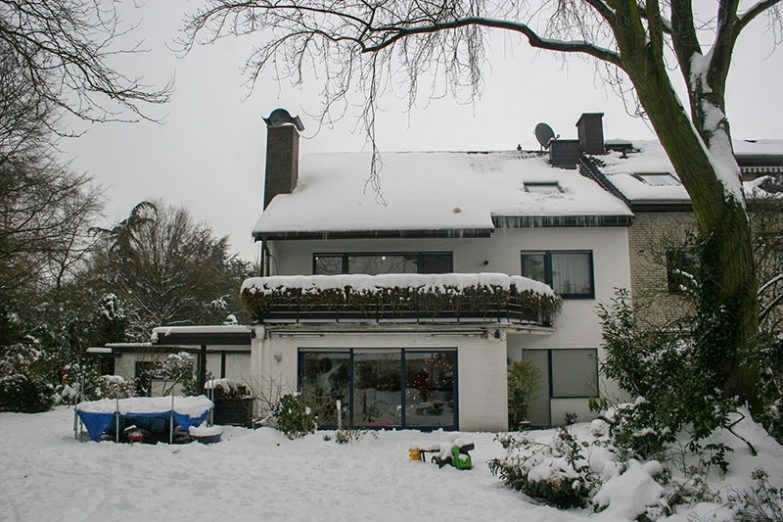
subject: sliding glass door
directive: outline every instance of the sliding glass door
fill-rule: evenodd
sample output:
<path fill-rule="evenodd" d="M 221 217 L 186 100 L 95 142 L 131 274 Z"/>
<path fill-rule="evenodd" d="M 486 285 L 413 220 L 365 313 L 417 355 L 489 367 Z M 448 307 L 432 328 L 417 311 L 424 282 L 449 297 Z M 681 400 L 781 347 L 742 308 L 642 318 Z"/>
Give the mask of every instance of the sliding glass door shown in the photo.
<path fill-rule="evenodd" d="M 401 381 L 400 377 L 401 357 L 401 350 L 386 350 L 360 351 L 354 352 L 353 426 L 358 428 L 377 427 L 402 427 Z"/>
<path fill-rule="evenodd" d="M 328 351 L 311 349 L 299 349 L 299 388 L 306 403 L 314 409 L 321 427 L 334 427 L 337 423 L 336 401 L 341 400 L 343 425 L 358 428 L 433 428 L 458 429 L 457 386 L 457 350 L 426 351 L 403 349 L 349 349 Z"/>
<path fill-rule="evenodd" d="M 411 352 L 405 351 L 405 379 L 406 383 L 405 394 L 405 420 L 408 427 L 423 427 L 433 426 L 437 427 L 454 425 L 456 414 L 455 392 L 456 388 L 456 352 Z"/>

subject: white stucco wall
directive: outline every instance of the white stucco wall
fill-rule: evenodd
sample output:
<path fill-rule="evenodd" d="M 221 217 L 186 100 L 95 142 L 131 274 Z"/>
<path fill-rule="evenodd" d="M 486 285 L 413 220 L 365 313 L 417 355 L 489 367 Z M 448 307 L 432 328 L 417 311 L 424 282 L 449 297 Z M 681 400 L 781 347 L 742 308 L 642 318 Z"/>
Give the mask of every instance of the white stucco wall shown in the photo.
<path fill-rule="evenodd" d="M 507 429 L 506 343 L 504 339 L 498 340 L 491 336 L 469 335 L 434 335 L 430 332 L 416 333 L 388 333 L 369 326 L 365 331 L 350 333 L 328 333 L 322 334 L 264 331 L 264 327 L 258 326 L 252 346 L 252 366 L 259 369 L 258 379 L 254 384 L 254 390 L 261 390 L 261 394 L 277 393 L 278 386 L 283 393 L 296 391 L 297 385 L 297 361 L 299 349 L 344 349 L 349 348 L 360 349 L 407 348 L 456 349 L 458 369 L 458 403 L 459 429 L 471 431 L 485 430 L 490 431 Z"/>
<path fill-rule="evenodd" d="M 135 363 L 147 361 L 160 362 L 164 361 L 169 354 L 149 351 L 129 350 L 124 351 L 120 348 L 115 348 L 121 355 L 115 358 L 115 374 L 127 379 L 133 379 L 135 375 Z M 232 351 L 226 354 L 226 369 L 225 376 L 237 382 L 248 384 L 252 382 L 252 375 L 251 355 L 249 346 L 243 353 L 234 353 L 241 350 L 241 347 L 222 347 Z M 207 356 L 207 372 L 212 374 L 217 379 L 221 374 L 221 354 L 216 351 L 222 348 L 215 346 L 209 346 Z M 198 352 L 188 351 L 197 361 Z"/>
<path fill-rule="evenodd" d="M 520 360 L 522 350 L 542 349 L 597 348 L 599 359 L 603 358 L 600 323 L 595 311 L 599 302 L 609 303 L 617 288 L 631 288 L 628 233 L 627 227 L 553 227 L 549 228 L 530 228 L 500 229 L 488 238 L 451 238 L 273 241 L 268 244 L 272 256 L 271 275 L 311 274 L 314 253 L 375 252 L 405 252 L 448 251 L 453 252 L 453 268 L 455 272 L 499 272 L 515 275 L 521 274 L 521 251 L 590 250 L 593 254 L 595 299 L 565 299 L 553 333 L 549 335 L 509 334 L 506 357 L 510 360 Z M 548 392 L 540 400 L 548 400 L 552 423 L 561 422 L 566 412 L 576 413 L 581 421 L 592 417 L 585 399 L 549 399 Z M 616 398 L 623 395 L 615 383 L 601 379 L 598 384 L 601 394 Z M 460 377 L 470 382 L 479 377 L 473 376 L 462 377 L 467 371 L 460 354 Z M 479 358 L 469 364 L 480 364 Z M 293 381 L 296 377 L 294 360 Z M 505 407 L 499 409 L 505 414 Z"/>

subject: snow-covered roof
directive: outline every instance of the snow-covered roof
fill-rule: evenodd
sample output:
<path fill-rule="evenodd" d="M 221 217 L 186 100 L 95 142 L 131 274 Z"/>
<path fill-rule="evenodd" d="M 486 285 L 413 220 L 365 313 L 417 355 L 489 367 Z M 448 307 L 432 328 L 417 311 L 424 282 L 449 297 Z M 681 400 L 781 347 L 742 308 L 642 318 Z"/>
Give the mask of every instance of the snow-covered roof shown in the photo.
<path fill-rule="evenodd" d="M 257 237 L 290 233 L 311 233 L 416 230 L 493 230 L 493 217 L 611 216 L 631 216 L 629 209 L 618 199 L 576 171 L 551 167 L 546 157 L 538 153 L 513 151 L 480 153 L 453 152 L 382 153 L 380 174 L 380 195 L 367 182 L 370 175 L 371 155 L 367 153 L 339 153 L 306 155 L 301 158 L 298 183 L 293 193 L 275 196 L 256 224 L 253 233 Z M 559 190 L 549 193 L 526 191 L 526 184 L 557 183 Z"/>
<path fill-rule="evenodd" d="M 167 342 L 174 343 L 178 345 L 209 344 L 227 345 L 232 344 L 248 344 L 253 332 L 248 326 L 230 324 L 228 325 L 204 325 L 182 326 L 163 326 L 154 328 L 151 337 L 152 343 Z"/>
<path fill-rule="evenodd" d="M 623 152 L 613 151 L 599 157 L 604 164 L 600 169 L 619 192 L 631 202 L 671 203 L 690 202 L 689 196 L 682 184 L 668 185 L 653 185 L 644 181 L 641 175 L 667 173 L 678 180 L 674 168 L 659 141 L 651 140 L 633 141 L 634 151 Z M 734 140 L 732 144 L 736 156 L 749 157 L 783 157 L 783 140 Z M 758 183 L 744 182 L 745 194 L 758 195 Z"/>
<path fill-rule="evenodd" d="M 251 331 L 249 327 L 242 325 L 195 325 L 191 326 L 163 326 L 153 328 L 153 335 L 192 334 L 213 333 L 217 334 L 236 333 L 248 333 Z"/>

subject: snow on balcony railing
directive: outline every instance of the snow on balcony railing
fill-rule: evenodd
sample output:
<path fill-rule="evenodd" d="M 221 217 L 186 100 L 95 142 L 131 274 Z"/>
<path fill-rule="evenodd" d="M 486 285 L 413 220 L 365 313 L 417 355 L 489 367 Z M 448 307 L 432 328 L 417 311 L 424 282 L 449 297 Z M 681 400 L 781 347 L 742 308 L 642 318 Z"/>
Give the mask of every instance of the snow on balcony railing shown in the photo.
<path fill-rule="evenodd" d="M 527 278 L 497 273 L 477 273 L 473 274 L 386 274 L 373 276 L 358 274 L 342 275 L 282 276 L 249 278 L 242 285 L 242 302 L 258 322 L 264 322 L 273 319 L 317 318 L 326 320 L 357 319 L 404 319 L 471 318 L 504 319 L 544 324 L 551 324 L 560 306 L 560 300 L 547 285 Z"/>

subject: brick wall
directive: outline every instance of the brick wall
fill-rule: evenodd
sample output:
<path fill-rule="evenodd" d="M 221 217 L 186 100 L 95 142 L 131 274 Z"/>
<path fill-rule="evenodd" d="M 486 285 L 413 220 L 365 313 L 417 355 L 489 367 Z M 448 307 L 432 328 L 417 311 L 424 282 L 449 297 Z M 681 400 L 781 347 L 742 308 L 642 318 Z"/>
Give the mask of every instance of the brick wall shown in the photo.
<path fill-rule="evenodd" d="M 657 325 L 664 325 L 682 316 L 687 310 L 686 300 L 680 295 L 669 293 L 668 289 L 666 265 L 666 251 L 682 248 L 686 243 L 688 234 L 695 231 L 695 221 L 692 212 L 637 212 L 633 225 L 629 229 L 629 252 L 631 267 L 632 294 L 635 308 L 640 317 Z"/>

